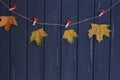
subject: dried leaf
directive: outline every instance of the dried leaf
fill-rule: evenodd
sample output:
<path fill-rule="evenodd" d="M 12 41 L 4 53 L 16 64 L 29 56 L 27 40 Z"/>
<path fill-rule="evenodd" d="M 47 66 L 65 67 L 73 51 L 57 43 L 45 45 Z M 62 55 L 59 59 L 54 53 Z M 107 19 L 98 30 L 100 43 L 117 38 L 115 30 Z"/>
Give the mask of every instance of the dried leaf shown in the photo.
<path fill-rule="evenodd" d="M 32 34 L 30 38 L 30 43 L 34 41 L 36 42 L 38 46 L 41 46 L 44 40 L 44 37 L 48 36 L 47 35 L 47 34 L 43 29 L 42 27 L 41 29 L 39 29 L 37 30 L 32 32 Z"/>
<path fill-rule="evenodd" d="M 72 43 L 71 44 L 74 42 L 74 38 L 77 38 L 77 32 L 76 34 L 75 30 L 71 29 L 69 30 L 65 30 L 64 32 L 63 39 L 66 39 L 68 43 Z"/>
<path fill-rule="evenodd" d="M 91 26 L 92 28 L 88 30 L 89 34 L 88 35 L 90 39 L 93 35 L 96 35 L 96 37 L 99 42 L 103 40 L 103 36 L 111 37 L 110 36 L 110 34 L 108 34 L 112 31 L 108 29 L 108 26 L 110 25 L 104 24 L 91 24 Z"/>
<path fill-rule="evenodd" d="M 14 16 L 1 16 L 0 19 L 0 27 L 4 27 L 6 31 L 9 31 L 10 30 L 10 26 L 13 25 L 17 25 L 17 21 L 16 21 Z"/>

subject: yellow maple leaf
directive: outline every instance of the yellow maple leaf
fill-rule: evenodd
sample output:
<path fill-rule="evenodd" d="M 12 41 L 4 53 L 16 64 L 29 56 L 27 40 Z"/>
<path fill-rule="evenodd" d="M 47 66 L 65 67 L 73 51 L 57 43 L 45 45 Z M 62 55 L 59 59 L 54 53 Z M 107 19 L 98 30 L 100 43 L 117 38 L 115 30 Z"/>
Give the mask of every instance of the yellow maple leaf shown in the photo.
<path fill-rule="evenodd" d="M 89 38 L 92 38 L 93 35 L 95 35 L 98 41 L 99 42 L 103 40 L 103 36 L 111 37 L 110 36 L 110 34 L 108 34 L 112 31 L 108 29 L 108 26 L 110 25 L 104 24 L 96 24 L 92 23 L 91 26 L 92 28 L 88 30 L 89 34 L 88 33 Z"/>
<path fill-rule="evenodd" d="M 1 16 L 0 19 L 0 27 L 4 27 L 6 31 L 9 31 L 10 30 L 10 26 L 13 25 L 17 25 L 17 21 L 16 21 L 14 16 Z"/>
<path fill-rule="evenodd" d="M 75 30 L 71 29 L 69 30 L 65 30 L 63 35 L 63 39 L 65 39 L 70 43 L 72 44 L 74 42 L 74 38 L 77 38 L 77 32 L 76 34 Z"/>
<path fill-rule="evenodd" d="M 47 34 L 43 29 L 42 27 L 41 29 L 39 29 L 35 31 L 33 31 L 31 36 L 30 39 L 30 43 L 34 41 L 36 42 L 38 46 L 42 45 L 43 41 L 44 41 L 44 37 L 48 36 L 47 35 Z"/>

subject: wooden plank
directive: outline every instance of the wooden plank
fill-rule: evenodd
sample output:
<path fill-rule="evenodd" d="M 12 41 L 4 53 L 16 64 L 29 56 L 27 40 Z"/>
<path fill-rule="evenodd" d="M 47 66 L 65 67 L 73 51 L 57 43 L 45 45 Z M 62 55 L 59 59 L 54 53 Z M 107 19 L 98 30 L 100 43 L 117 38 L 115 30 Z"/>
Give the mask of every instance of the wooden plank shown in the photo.
<path fill-rule="evenodd" d="M 45 80 L 60 80 L 60 35 L 61 37 L 60 32 L 60 30 L 61 26 L 45 26 L 45 30 L 48 34 L 48 36 L 45 41 L 45 54 L 44 52 L 45 56 Z M 61 18 L 60 14 L 61 16 L 61 0 L 45 0 L 45 22 L 52 23 L 60 23 Z"/>
<path fill-rule="evenodd" d="M 42 52 L 44 52 L 43 48 L 44 50 L 43 46 L 36 46 L 38 45 L 34 42 L 29 44 L 28 45 L 28 80 L 43 80 L 44 71 L 43 67 L 44 69 L 43 59 L 44 53 Z M 44 0 L 28 0 L 28 16 L 30 19 L 34 19 L 32 18 L 36 17 L 40 20 L 37 21 L 42 22 L 44 21 Z M 32 24 L 34 23 L 29 23 L 28 26 L 28 41 L 31 35 L 31 32 L 38 29 L 42 27 L 43 26 L 39 25 L 33 26 Z"/>
<path fill-rule="evenodd" d="M 119 12 L 120 7 L 120 3 L 112 9 L 111 20 L 112 33 L 111 38 L 111 53 L 110 62 L 111 60 L 110 67 L 110 80 L 119 80 L 120 78 L 120 74 L 119 76 L 120 72 L 120 42 L 119 44 L 120 38 L 120 30 L 119 32 L 120 26 L 119 28 L 120 24 L 119 22 L 120 20 L 120 10 Z M 113 4 L 119 0 L 112 0 L 112 4 Z"/>
<path fill-rule="evenodd" d="M 20 17 L 21 16 L 16 16 L 18 15 L 12 13 L 12 16 L 15 16 L 18 24 L 17 28 L 16 26 L 14 26 L 11 28 L 11 32 L 10 36 L 11 38 L 10 42 L 11 40 L 10 44 L 11 43 L 10 47 L 11 51 L 11 80 L 26 80 L 27 78 L 27 21 Z M 12 0 L 11 1 L 11 6 L 15 4 L 17 5 L 17 10 L 14 10 L 17 12 L 25 16 L 27 16 L 27 0 L 19 0 L 21 1 L 14 0 L 16 1 Z"/>
<path fill-rule="evenodd" d="M 0 38 L 1 36 L 0 43 L 0 79 L 3 80 L 9 80 L 10 78 L 10 73 L 9 75 L 10 71 L 9 69 L 10 61 L 9 54 L 10 56 L 9 49 L 9 44 L 10 46 L 9 41 L 9 32 L 7 32 L 3 29 L 5 28 L 0 28 Z M 4 6 L 2 6 L 4 5 L 0 3 L 0 13 L 1 11 L 0 16 L 8 16 L 9 14 L 8 9 Z M 4 0 L 4 1 L 8 6 L 10 3 L 10 1 L 8 0 Z"/>
<path fill-rule="evenodd" d="M 94 63 L 93 60 L 94 56 L 93 51 L 93 39 L 89 39 L 88 36 L 88 29 L 90 29 L 90 23 L 93 23 L 93 20 L 92 20 L 79 24 L 78 29 L 79 36 L 78 39 L 78 80 L 93 80 L 94 73 L 93 72 L 93 67 Z M 79 1 L 79 21 L 83 20 L 84 19 L 89 18 L 94 16 L 94 0 L 86 0 L 82 1 Z"/>
<path fill-rule="evenodd" d="M 77 69 L 76 71 L 77 65 L 77 40 L 76 38 L 73 44 L 69 44 L 66 40 L 62 40 L 62 44 L 61 55 L 61 80 L 75 80 L 77 79 L 76 74 L 77 76 Z M 78 9 L 78 3 L 77 5 L 78 0 L 62 0 L 62 24 L 66 24 L 65 20 L 70 19 L 72 20 L 72 23 L 77 21 L 78 18 L 77 17 L 78 13 L 77 15 Z M 69 29 L 75 29 L 76 32 L 77 30 L 77 25 L 72 25 L 74 26 L 69 26 L 68 30 Z M 65 27 L 62 27 L 62 37 L 64 32 L 66 30 Z"/>
<path fill-rule="evenodd" d="M 109 53 L 110 49 L 109 47 L 110 45 L 110 38 L 106 37 L 104 37 L 104 40 L 99 43 L 99 42 L 95 40 L 94 45 L 94 79 L 97 80 L 109 80 L 109 55 L 110 51 Z M 110 6 L 110 0 L 99 0 L 101 1 L 96 0 L 95 5 L 95 15 L 99 15 L 99 14 L 101 11 L 101 9 L 108 9 Z M 104 23 L 109 24 L 110 24 L 110 12 L 108 12 L 100 18 L 95 20 L 95 23 L 102 24 L 106 24 Z M 110 29 L 110 26 L 109 27 Z"/>

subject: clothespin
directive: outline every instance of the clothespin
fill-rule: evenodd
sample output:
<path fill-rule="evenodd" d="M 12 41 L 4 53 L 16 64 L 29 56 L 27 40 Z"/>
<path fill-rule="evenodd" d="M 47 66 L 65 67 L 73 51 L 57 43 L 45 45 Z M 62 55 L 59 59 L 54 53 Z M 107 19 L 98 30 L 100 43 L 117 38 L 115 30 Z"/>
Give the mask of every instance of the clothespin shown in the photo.
<path fill-rule="evenodd" d="M 106 11 L 105 9 L 102 9 L 100 15 L 99 13 L 99 17 L 100 17 L 107 12 Z"/>
<path fill-rule="evenodd" d="M 67 20 L 67 25 L 66 23 L 65 28 L 69 28 L 67 27 L 71 24 L 71 20 Z"/>
<path fill-rule="evenodd" d="M 17 8 L 16 4 L 15 6 L 14 4 L 9 10 L 10 11 L 18 9 Z"/>
<path fill-rule="evenodd" d="M 33 18 L 33 26 L 35 26 L 35 25 L 38 20 L 38 18 Z"/>

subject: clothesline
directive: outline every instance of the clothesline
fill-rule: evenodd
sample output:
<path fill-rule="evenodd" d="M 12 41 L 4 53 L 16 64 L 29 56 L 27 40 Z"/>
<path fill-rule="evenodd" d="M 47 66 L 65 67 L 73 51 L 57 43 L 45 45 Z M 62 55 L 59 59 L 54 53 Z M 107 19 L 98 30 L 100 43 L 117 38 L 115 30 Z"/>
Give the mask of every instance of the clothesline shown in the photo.
<path fill-rule="evenodd" d="M 76 25 L 87 21 L 101 17 L 103 15 L 99 16 L 98 14 L 98 16 L 87 18 L 80 21 L 69 24 L 69 26 Z M 11 12 L 15 14 L 28 21 L 32 23 L 35 22 L 33 20 L 26 17 L 27 16 L 21 15 L 21 14 L 17 12 L 12 10 Z M 65 24 L 61 24 L 53 23 L 46 23 L 36 22 L 36 24 L 43 25 L 57 26 L 65 26 Z M 112 5 L 112 6 L 107 9 L 105 13 L 109 12 L 111 9 L 117 5 L 118 5 L 119 2 L 120 4 L 120 0 L 119 0 Z M 9 11 L 10 7 L 3 1 L 1 0 L 0 1 L 6 8 L 8 8 Z"/>

